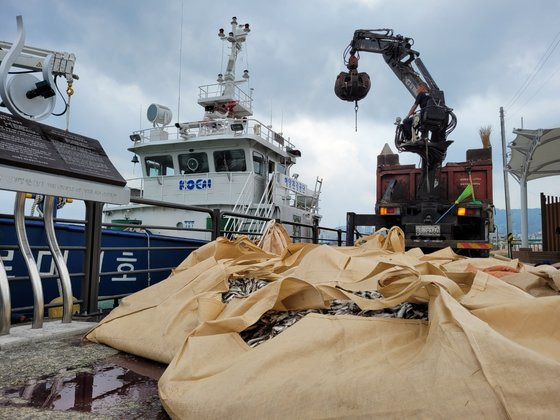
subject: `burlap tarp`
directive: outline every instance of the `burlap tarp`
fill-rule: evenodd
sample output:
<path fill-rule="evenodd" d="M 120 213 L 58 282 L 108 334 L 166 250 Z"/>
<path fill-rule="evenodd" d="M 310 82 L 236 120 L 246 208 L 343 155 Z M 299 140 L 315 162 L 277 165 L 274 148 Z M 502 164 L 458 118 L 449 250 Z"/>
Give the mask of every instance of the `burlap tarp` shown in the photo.
<path fill-rule="evenodd" d="M 282 224 L 278 223 L 274 220 L 270 220 L 266 225 L 257 246 L 266 252 L 268 252 L 279 256 L 292 242 L 290 235 Z"/>
<path fill-rule="evenodd" d="M 127 298 L 86 338 L 169 365 L 158 385 L 163 405 L 173 418 L 326 418 L 356 417 L 497 418 L 556 417 L 560 411 L 560 400 L 557 396 L 560 383 L 560 298 L 557 294 L 557 270 L 550 267 L 531 268 L 514 261 L 463 258 L 446 249 L 425 256 L 420 250 L 403 251 L 402 231 L 394 229 L 364 239 L 357 247 L 337 247 L 290 243 L 280 256 L 267 253 L 244 238 L 231 241 L 221 238 L 192 253 L 166 280 Z M 429 303 L 429 321 L 311 314 L 257 347 L 250 348 L 239 334 L 258 321 L 266 312 L 327 308 L 335 298 L 354 301 L 361 309 L 378 310 L 404 302 Z M 269 284 L 250 295 L 223 303 L 222 296 L 232 279 L 249 277 L 266 280 Z M 366 299 L 353 293 L 366 290 L 379 291 L 385 299 Z M 536 298 L 524 290 L 552 295 Z M 513 285 L 506 281 L 511 276 L 516 277 Z"/>

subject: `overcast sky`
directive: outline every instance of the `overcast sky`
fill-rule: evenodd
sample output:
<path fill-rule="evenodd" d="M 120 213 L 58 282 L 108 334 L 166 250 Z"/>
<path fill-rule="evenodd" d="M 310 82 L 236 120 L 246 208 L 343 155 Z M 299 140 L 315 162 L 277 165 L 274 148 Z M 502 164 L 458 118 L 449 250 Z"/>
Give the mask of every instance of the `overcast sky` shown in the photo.
<path fill-rule="evenodd" d="M 357 133 L 354 129 L 354 104 L 341 101 L 332 92 L 336 75 L 345 69 L 341 56 L 356 29 L 392 28 L 395 32 L 414 38 L 415 46 L 458 118 L 458 127 L 449 138 L 455 141 L 448 151 L 447 161 L 464 161 L 466 148 L 480 147 L 479 127 L 491 125 L 494 165 L 494 204 L 504 209 L 504 198 L 499 111 L 500 105 L 506 109 L 506 141 L 514 140 L 513 128 L 528 128 L 548 128 L 560 126 L 560 48 L 555 48 L 559 40 L 560 1 L 463 1 L 425 0 L 421 2 L 387 0 L 225 1 L 148 1 L 130 0 L 94 1 L 1 0 L 0 40 L 13 41 L 16 34 L 15 15 L 22 14 L 27 34 L 26 45 L 75 53 L 77 60 L 75 71 L 79 76 L 72 101 L 70 130 L 99 140 L 119 171 L 127 178 L 133 177 L 132 154 L 127 151 L 130 131 L 149 127 L 144 113 L 151 102 L 171 106 L 176 121 L 179 95 L 181 103 L 179 121 L 200 120 L 203 110 L 196 102 L 199 85 L 215 83 L 216 75 L 222 71 L 222 44 L 217 35 L 218 28 L 228 29 L 232 15 L 252 26 L 245 53 L 240 59 L 250 70 L 256 118 L 284 132 L 303 153 L 294 170 L 306 184 L 313 186 L 316 175 L 324 179 L 321 207 L 324 226 L 344 225 L 346 212 L 373 212 L 375 200 L 376 157 L 386 142 L 393 144 L 394 118 L 405 116 L 414 99 L 377 54 L 361 54 L 360 70 L 368 72 L 373 82 L 369 95 L 360 102 Z M 529 182 L 529 207 L 539 207 L 539 192 L 559 196 L 558 177 Z M 510 177 L 512 207 L 519 207 L 519 185 Z M 402 163 L 418 163 L 418 156 L 404 153 L 399 157 Z M 179 89 L 181 14 L 183 14 L 181 84 Z M 45 122 L 63 128 L 65 119 L 51 118 Z"/>

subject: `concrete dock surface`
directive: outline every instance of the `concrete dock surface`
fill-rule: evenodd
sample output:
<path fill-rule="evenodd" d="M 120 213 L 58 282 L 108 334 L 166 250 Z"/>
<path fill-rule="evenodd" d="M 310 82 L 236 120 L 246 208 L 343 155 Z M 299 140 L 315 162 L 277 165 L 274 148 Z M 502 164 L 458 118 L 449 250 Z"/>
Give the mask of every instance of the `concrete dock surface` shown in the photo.
<path fill-rule="evenodd" d="M 121 352 L 106 346 L 86 341 L 81 338 L 95 323 L 77 321 L 67 324 L 46 321 L 43 329 L 31 330 L 30 324 L 12 327 L 9 335 L 0 337 L 0 419 L 169 419 L 160 402 L 157 389 L 157 381 L 167 366 Z"/>

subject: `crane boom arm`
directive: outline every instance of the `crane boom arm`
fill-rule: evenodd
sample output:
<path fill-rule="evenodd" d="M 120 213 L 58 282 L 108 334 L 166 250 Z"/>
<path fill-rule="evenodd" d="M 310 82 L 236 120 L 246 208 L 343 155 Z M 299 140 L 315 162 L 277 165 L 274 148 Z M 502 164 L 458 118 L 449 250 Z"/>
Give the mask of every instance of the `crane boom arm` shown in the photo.
<path fill-rule="evenodd" d="M 419 57 L 420 53 L 411 48 L 414 42 L 412 38 L 401 36 L 403 35 L 393 35 L 392 29 L 374 29 L 372 30 L 356 30 L 350 45 L 350 54 L 353 55 L 360 52 L 368 52 L 381 54 L 387 64 L 413 97 L 416 97 L 416 88 L 421 83 L 426 83 L 429 88 L 431 96 L 438 105 L 445 106 L 444 93 L 440 89 Z M 417 70 L 412 66 L 416 66 Z"/>
<path fill-rule="evenodd" d="M 433 198 L 436 187 L 436 175 L 445 157 L 447 149 L 452 142 L 447 139 L 447 135 L 452 132 L 456 125 L 456 118 L 451 109 L 445 105 L 444 92 L 440 89 L 419 57 L 419 52 L 413 49 L 414 39 L 400 35 L 395 35 L 391 29 L 380 29 L 366 30 L 360 29 L 355 31 L 351 42 L 344 54 L 345 62 L 348 72 L 341 72 L 337 77 L 335 84 L 335 94 L 342 100 L 355 102 L 357 111 L 357 102 L 366 96 L 371 86 L 369 76 L 364 72 L 358 73 L 359 52 L 380 53 L 389 67 L 413 97 L 417 97 L 419 84 L 427 85 L 429 93 L 426 102 L 421 105 L 421 111 L 413 118 L 406 118 L 403 122 L 399 117 L 396 122 L 395 145 L 399 151 L 406 151 L 418 154 L 422 161 L 422 176 L 417 196 L 426 199 Z"/>

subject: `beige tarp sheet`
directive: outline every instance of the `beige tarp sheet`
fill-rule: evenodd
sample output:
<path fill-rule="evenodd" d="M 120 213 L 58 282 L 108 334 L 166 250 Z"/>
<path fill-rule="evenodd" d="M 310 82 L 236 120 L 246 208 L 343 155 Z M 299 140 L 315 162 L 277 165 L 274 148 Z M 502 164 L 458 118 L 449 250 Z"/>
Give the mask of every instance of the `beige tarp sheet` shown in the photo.
<path fill-rule="evenodd" d="M 192 253 L 168 279 L 127 298 L 86 337 L 137 355 L 170 364 L 159 382 L 160 398 L 172 418 L 354 418 L 358 417 L 493 418 L 555 418 L 560 412 L 560 303 L 557 270 L 550 267 L 528 268 L 515 260 L 469 259 L 455 255 L 449 248 L 427 255 L 416 249 L 403 253 L 402 231 L 396 229 L 364 239 L 359 246 L 342 248 L 304 244 L 288 244 L 281 255 L 269 254 L 243 238 L 231 242 L 221 238 Z M 269 310 L 285 311 L 328 307 L 333 299 L 351 299 L 363 309 L 380 309 L 404 302 L 429 302 L 429 321 L 311 314 L 260 346 L 251 348 L 238 335 Z M 228 288 L 228 280 L 238 277 L 264 278 L 269 284 L 245 298 L 235 298 L 225 305 L 220 297 Z M 353 295 L 352 291 L 376 290 L 386 298 L 372 300 Z M 536 291 L 535 295 L 555 295 L 537 298 L 523 290 Z M 506 280 L 515 276 L 514 286 Z"/>
<path fill-rule="evenodd" d="M 288 247 L 292 242 L 290 235 L 282 224 L 278 223 L 274 220 L 270 220 L 267 224 L 259 241 L 258 242 L 257 246 L 266 252 L 278 255 L 282 253 L 284 249 Z"/>

